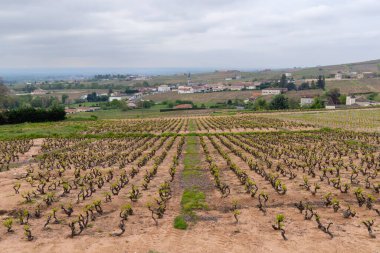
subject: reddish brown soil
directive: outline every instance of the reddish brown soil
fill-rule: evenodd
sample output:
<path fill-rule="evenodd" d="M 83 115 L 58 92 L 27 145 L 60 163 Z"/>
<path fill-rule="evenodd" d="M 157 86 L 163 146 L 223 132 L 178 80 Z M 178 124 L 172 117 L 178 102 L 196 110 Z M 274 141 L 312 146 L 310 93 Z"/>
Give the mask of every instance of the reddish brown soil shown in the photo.
<path fill-rule="evenodd" d="M 123 189 L 118 196 L 113 197 L 113 201 L 104 205 L 104 214 L 91 222 L 92 226 L 84 231 L 82 235 L 74 238 L 69 238 L 70 231 L 66 217 L 59 209 L 58 216 L 62 224 L 50 224 L 46 230 L 42 228 L 51 209 L 44 209 L 42 218 L 29 221 L 35 239 L 29 243 L 25 238 L 22 226 L 15 222 L 13 233 L 7 233 L 4 227 L 0 227 L 0 252 L 39 252 L 91 252 L 95 253 L 114 252 L 173 252 L 237 252 L 380 252 L 380 222 L 375 220 L 374 233 L 378 235 L 378 239 L 370 239 L 366 229 L 361 223 L 364 218 L 373 217 L 365 207 L 357 209 L 358 215 L 350 219 L 343 219 L 340 213 L 334 213 L 331 208 L 319 207 L 318 211 L 323 217 L 322 222 L 333 221 L 333 239 L 318 229 L 315 221 L 305 221 L 303 217 L 292 204 L 298 200 L 307 200 L 318 203 L 328 188 L 323 188 L 315 197 L 298 186 L 302 177 L 288 184 L 288 193 L 284 196 L 278 195 L 267 182 L 254 172 L 250 171 L 247 165 L 239 158 L 229 153 L 233 160 L 255 180 L 260 189 L 266 191 L 270 198 L 267 215 L 263 215 L 256 206 L 258 203 L 257 198 L 252 198 L 244 192 L 244 188 L 233 173 L 227 168 L 224 160 L 207 140 L 207 144 L 213 157 L 222 170 L 221 180 L 231 186 L 231 194 L 225 199 L 221 199 L 219 191 L 214 188 L 206 192 L 209 211 L 196 211 L 199 219 L 186 230 L 173 229 L 173 220 L 180 212 L 180 203 L 183 190 L 180 181 L 182 164 L 172 185 L 173 197 L 169 202 L 164 218 L 159 220 L 159 225 L 155 226 L 145 203 L 157 196 L 158 187 L 163 182 L 170 179 L 168 172 L 178 138 L 168 155 L 159 167 L 157 175 L 137 203 L 133 203 L 135 215 L 129 217 L 125 234 L 118 238 L 109 235 L 117 230 L 119 210 L 122 204 L 129 203 L 128 194 L 132 184 L 140 185 L 145 171 L 153 165 L 153 159 L 140 169 L 140 173 Z M 27 207 L 20 195 L 15 194 L 12 186 L 24 172 L 33 155 L 37 154 L 42 141 L 35 141 L 35 146 L 21 158 L 22 164 L 10 171 L 0 173 L 0 220 L 2 221 L 20 206 Z M 283 213 L 286 217 L 285 227 L 288 240 L 284 242 L 279 232 L 272 229 L 274 218 L 277 213 Z M 233 200 L 237 200 L 242 208 L 237 225 L 232 214 L 228 211 Z M 60 203 L 76 202 L 76 196 L 73 192 L 61 202 L 54 203 L 58 208 Z M 352 202 L 352 196 L 339 195 L 344 201 Z M 85 203 L 73 206 L 77 215 Z M 32 188 L 23 182 L 20 192 Z M 103 197 L 101 192 L 96 192 L 92 200 Z M 125 169 L 128 173 L 135 164 L 128 164 Z M 202 165 L 209 175 L 203 156 Z M 160 155 L 164 148 L 157 150 L 156 156 Z"/>

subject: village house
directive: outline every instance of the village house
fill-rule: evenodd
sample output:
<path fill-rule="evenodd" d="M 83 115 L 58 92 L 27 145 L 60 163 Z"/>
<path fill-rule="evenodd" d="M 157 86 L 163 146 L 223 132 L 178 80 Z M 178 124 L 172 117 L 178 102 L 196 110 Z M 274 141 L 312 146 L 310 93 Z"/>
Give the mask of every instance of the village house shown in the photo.
<path fill-rule="evenodd" d="M 179 86 L 178 89 L 178 93 L 181 94 L 189 94 L 194 93 L 194 91 L 193 87 L 187 86 Z"/>
<path fill-rule="evenodd" d="M 343 78 L 343 74 L 341 73 L 336 73 L 335 75 L 335 79 L 338 80 L 342 80 Z"/>
<path fill-rule="evenodd" d="M 142 87 L 138 88 L 139 92 L 142 93 L 149 93 L 157 91 L 157 88 L 153 87 Z"/>
<path fill-rule="evenodd" d="M 346 105 L 349 106 L 359 106 L 363 107 L 372 106 L 380 105 L 380 103 L 379 102 L 371 101 L 365 98 L 361 97 L 357 97 L 353 95 L 351 95 L 346 97 Z"/>
<path fill-rule="evenodd" d="M 110 96 L 108 99 L 109 102 L 111 102 L 115 100 L 121 101 L 122 100 L 129 100 L 130 98 L 130 96 L 123 95 L 120 95 L 116 96 Z"/>
<path fill-rule="evenodd" d="M 267 88 L 262 90 L 262 94 L 263 96 L 268 95 L 277 95 L 287 92 L 287 88 Z"/>
<path fill-rule="evenodd" d="M 346 105 L 350 106 L 355 104 L 356 98 L 356 97 L 352 95 L 353 96 L 347 96 L 346 99 Z"/>
<path fill-rule="evenodd" d="M 207 89 L 213 92 L 217 92 L 226 90 L 227 88 L 224 84 L 220 83 L 215 83 L 217 84 L 206 84 Z"/>
<path fill-rule="evenodd" d="M 257 89 L 261 86 L 261 82 L 256 81 L 254 82 L 245 82 L 245 86 L 247 90 L 253 90 Z"/>
<path fill-rule="evenodd" d="M 132 109 L 137 108 L 137 105 L 134 103 L 130 102 L 126 105 L 130 108 L 134 108 Z"/>
<path fill-rule="evenodd" d="M 366 107 L 372 105 L 372 101 L 369 100 L 362 97 L 357 98 L 355 100 L 355 104 L 360 105 L 358 106 Z"/>
<path fill-rule="evenodd" d="M 240 91 L 244 89 L 245 87 L 243 84 L 239 83 L 235 83 L 233 84 L 232 84 L 229 86 L 229 90 L 234 91 Z"/>
<path fill-rule="evenodd" d="M 43 95 L 48 93 L 48 91 L 38 88 L 39 89 L 37 89 L 32 92 L 31 91 L 31 95 Z"/>
<path fill-rule="evenodd" d="M 314 99 L 313 97 L 309 97 L 305 96 L 306 97 L 302 97 L 300 102 L 300 106 L 302 107 L 306 106 L 310 106 L 312 103 L 313 105 Z"/>
<path fill-rule="evenodd" d="M 350 72 L 349 74 L 350 78 L 354 79 L 358 77 L 358 73 L 356 72 Z"/>
<path fill-rule="evenodd" d="M 172 89 L 167 85 L 160 85 L 159 87 L 158 85 L 157 91 L 161 93 L 168 92 Z"/>
<path fill-rule="evenodd" d="M 136 100 L 140 98 L 142 98 L 143 94 L 144 93 L 139 93 L 141 92 L 137 93 L 136 93 L 129 97 L 130 102 L 131 101 Z"/>
<path fill-rule="evenodd" d="M 207 92 L 208 88 L 207 90 L 207 87 L 203 86 L 193 86 L 192 89 L 193 87 L 193 92 L 196 93 L 202 93 Z"/>
<path fill-rule="evenodd" d="M 361 72 L 363 73 L 359 73 L 357 76 L 358 79 L 362 79 L 373 78 L 375 77 L 375 74 L 372 72 Z"/>
<path fill-rule="evenodd" d="M 82 95 L 80 97 L 81 100 L 87 100 L 88 95 L 86 94 Z"/>
<path fill-rule="evenodd" d="M 101 109 L 99 108 L 101 107 L 80 107 L 76 108 L 65 108 L 65 112 L 68 114 L 72 114 L 82 112 L 93 112 Z"/>

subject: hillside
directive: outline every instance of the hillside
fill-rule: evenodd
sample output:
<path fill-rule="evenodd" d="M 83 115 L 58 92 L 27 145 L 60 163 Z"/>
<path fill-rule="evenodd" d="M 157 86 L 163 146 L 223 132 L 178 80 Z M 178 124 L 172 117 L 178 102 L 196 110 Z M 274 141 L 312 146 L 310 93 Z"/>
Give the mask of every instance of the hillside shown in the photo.
<path fill-rule="evenodd" d="M 362 62 L 333 65 L 302 68 L 297 68 L 279 69 L 251 72 L 242 72 L 233 70 L 227 71 L 216 71 L 208 73 L 195 74 L 191 75 L 192 82 L 226 82 L 225 78 L 232 78 L 236 76 L 241 76 L 241 80 L 231 80 L 227 82 L 232 83 L 242 81 L 262 80 L 279 79 L 284 72 L 289 72 L 293 74 L 294 78 L 298 79 L 307 78 L 314 78 L 320 75 L 324 75 L 327 77 L 338 72 L 373 72 L 377 73 L 380 72 L 380 59 L 378 60 L 374 60 Z M 166 76 L 160 76 L 154 77 L 151 81 L 152 84 L 157 83 L 187 83 L 187 75 L 183 74 L 176 74 L 178 75 Z"/>
<path fill-rule="evenodd" d="M 308 68 L 296 69 L 289 69 L 286 71 L 293 73 L 294 78 L 298 78 L 307 77 L 305 78 L 314 77 L 320 75 L 328 76 L 335 73 L 340 72 L 380 72 L 380 60 L 372 60 L 370 61 L 361 62 L 355 63 L 351 63 L 335 65 L 325 66 L 320 66 Z"/>

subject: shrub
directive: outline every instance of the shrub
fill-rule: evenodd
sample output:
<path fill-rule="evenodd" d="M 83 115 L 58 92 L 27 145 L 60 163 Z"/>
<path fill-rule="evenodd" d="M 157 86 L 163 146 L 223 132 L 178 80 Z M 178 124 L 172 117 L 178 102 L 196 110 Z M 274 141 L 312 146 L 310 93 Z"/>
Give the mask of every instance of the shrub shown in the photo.
<path fill-rule="evenodd" d="M 188 225 L 183 215 L 181 215 L 177 216 L 174 220 L 174 228 L 179 229 L 186 230 L 188 226 Z"/>

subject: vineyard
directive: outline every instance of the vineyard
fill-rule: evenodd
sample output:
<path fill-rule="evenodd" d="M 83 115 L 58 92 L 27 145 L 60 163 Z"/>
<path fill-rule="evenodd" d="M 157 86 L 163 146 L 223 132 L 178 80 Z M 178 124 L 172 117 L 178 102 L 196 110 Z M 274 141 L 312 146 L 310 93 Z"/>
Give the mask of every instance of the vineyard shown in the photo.
<path fill-rule="evenodd" d="M 380 110 L 378 107 L 377 109 L 357 110 L 327 111 L 329 112 L 300 113 L 286 114 L 276 113 L 269 115 L 265 117 L 274 118 L 285 120 L 291 120 L 295 122 L 302 123 L 310 123 L 317 126 L 324 127 L 339 128 L 348 130 L 352 130 L 368 132 L 373 132 L 375 131 L 380 132 Z"/>
<path fill-rule="evenodd" d="M 93 122 L 71 138 L 56 137 L 0 141 L 0 220 L 0 244 L 1 252 L 147 252 L 317 252 L 375 252 L 379 249 L 380 227 L 380 135 L 377 131 L 368 132 L 328 129 L 309 121 L 293 121 L 257 115 L 247 114 L 235 116 L 162 118 L 158 119 L 111 120 Z"/>

